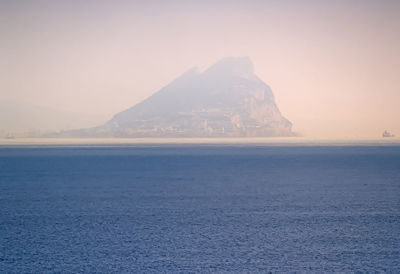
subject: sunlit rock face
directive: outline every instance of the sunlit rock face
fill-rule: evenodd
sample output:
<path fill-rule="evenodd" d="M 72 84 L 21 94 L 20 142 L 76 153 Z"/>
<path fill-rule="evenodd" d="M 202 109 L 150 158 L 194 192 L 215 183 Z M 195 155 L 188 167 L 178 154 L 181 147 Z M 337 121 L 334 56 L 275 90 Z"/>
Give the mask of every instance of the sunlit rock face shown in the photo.
<path fill-rule="evenodd" d="M 196 68 L 190 70 L 145 100 L 130 108 L 117 114 L 107 123 L 98 127 L 82 131 L 83 135 L 108 137 L 258 137 L 281 136 L 293 136 L 291 122 L 282 116 L 276 104 L 270 87 L 257 77 L 254 73 L 252 61 L 247 57 L 235 58 L 229 57 L 221 60 L 203 72 L 199 72 Z"/>

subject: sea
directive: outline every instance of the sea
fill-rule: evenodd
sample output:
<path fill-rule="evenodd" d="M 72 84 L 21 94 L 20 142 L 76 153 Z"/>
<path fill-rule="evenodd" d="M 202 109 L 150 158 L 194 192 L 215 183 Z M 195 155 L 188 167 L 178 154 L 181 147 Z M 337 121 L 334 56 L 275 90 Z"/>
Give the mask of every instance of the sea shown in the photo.
<path fill-rule="evenodd" d="M 189 144 L 74 145 L 0 145 L 0 273 L 280 273 L 284 272 L 321 273 L 375 272 L 400 273 L 400 144 L 338 144 L 296 145 L 274 144 Z"/>

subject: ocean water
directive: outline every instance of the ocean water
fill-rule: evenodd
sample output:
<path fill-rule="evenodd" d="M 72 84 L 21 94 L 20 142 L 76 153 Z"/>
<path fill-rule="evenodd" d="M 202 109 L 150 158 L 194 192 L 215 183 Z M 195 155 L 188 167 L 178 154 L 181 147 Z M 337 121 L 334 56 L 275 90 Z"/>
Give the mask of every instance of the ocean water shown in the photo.
<path fill-rule="evenodd" d="M 91 147 L 0 147 L 0 273 L 52 273 L 56 272 L 81 273 L 125 273 L 249 272 L 253 273 L 278 272 L 400 272 L 400 146 L 255 146 L 167 145 L 163 146 Z"/>

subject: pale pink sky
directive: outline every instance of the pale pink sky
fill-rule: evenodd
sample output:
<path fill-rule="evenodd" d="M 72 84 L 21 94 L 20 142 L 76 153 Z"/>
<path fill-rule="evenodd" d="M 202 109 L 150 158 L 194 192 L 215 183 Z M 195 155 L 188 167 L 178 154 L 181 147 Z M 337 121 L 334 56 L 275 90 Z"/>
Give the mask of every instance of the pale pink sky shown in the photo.
<path fill-rule="evenodd" d="M 94 123 L 102 123 L 114 114 L 135 104 L 152 94 L 191 67 L 198 66 L 203 69 L 225 56 L 248 56 L 253 60 L 257 75 L 271 86 L 281 111 L 293 124 L 295 130 L 308 137 L 353 138 L 378 138 L 385 128 L 400 135 L 400 17 L 400 1 L 300 1 L 85 1 L 0 1 L 0 101 L 10 100 L 70 111 L 97 117 Z"/>

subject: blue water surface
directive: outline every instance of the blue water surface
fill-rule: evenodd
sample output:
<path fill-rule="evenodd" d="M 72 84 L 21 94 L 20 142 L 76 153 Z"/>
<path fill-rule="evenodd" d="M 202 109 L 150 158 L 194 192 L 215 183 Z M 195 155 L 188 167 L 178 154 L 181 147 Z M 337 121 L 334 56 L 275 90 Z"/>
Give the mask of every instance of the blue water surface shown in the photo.
<path fill-rule="evenodd" d="M 4 273 L 105 272 L 109 273 L 140 272 L 160 273 L 215 272 L 344 272 L 361 271 L 400 272 L 400 146 L 211 146 L 171 146 L 81 147 L 0 147 L 0 271 Z"/>

